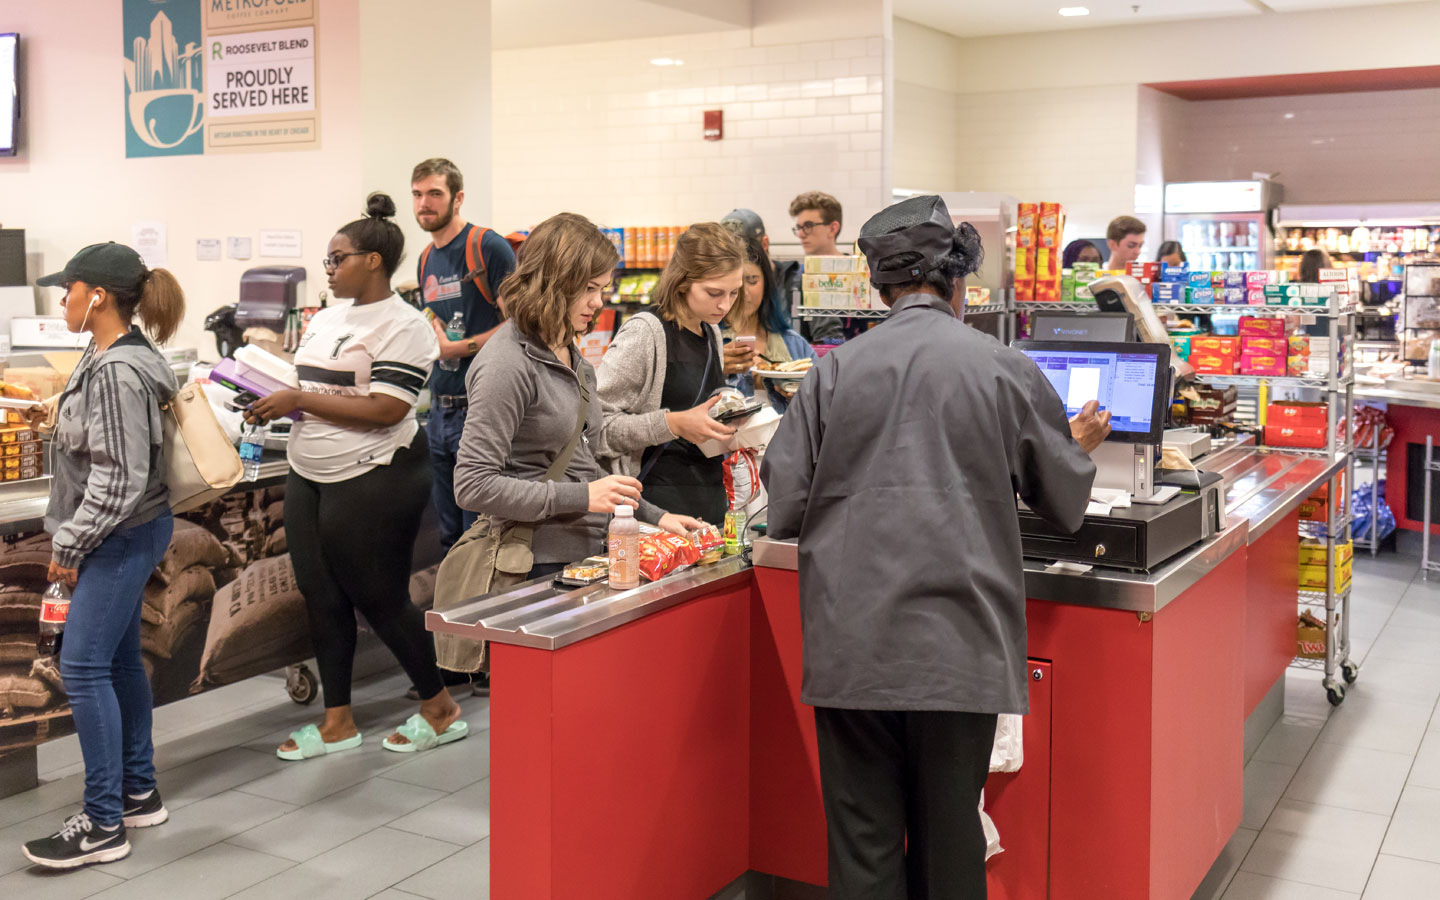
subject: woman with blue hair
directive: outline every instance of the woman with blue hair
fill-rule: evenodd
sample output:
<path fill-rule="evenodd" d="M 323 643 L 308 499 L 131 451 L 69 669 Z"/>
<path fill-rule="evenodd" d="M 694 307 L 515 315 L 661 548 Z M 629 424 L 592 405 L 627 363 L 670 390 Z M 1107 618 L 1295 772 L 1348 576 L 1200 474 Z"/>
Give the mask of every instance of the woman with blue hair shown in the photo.
<path fill-rule="evenodd" d="M 742 301 L 736 305 L 722 326 L 722 336 L 726 343 L 725 368 L 727 383 L 748 397 L 753 397 L 758 387 L 763 385 L 774 408 L 782 414 L 799 385 L 799 381 L 768 381 L 753 374 L 753 368 L 773 369 L 784 363 L 803 358 L 818 359 L 818 354 L 804 338 L 792 328 L 790 320 L 782 304 L 770 259 L 760 239 L 743 236 L 746 244 L 746 261 L 743 267 L 745 288 Z M 748 351 L 746 337 L 755 339 Z"/>

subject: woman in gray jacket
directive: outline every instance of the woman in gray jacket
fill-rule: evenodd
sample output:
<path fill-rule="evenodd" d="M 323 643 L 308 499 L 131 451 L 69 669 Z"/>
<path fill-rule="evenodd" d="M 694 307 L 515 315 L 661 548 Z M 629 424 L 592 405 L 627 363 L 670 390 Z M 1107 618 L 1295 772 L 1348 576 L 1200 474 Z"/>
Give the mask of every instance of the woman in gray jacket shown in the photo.
<path fill-rule="evenodd" d="M 121 859 L 131 852 L 125 829 L 157 825 L 169 818 L 156 787 L 151 730 L 153 696 L 142 664 L 140 636 L 143 587 L 169 545 L 173 524 L 164 472 L 161 406 L 175 396 L 175 379 L 163 357 L 133 322 L 137 316 L 158 342 L 170 338 L 184 314 L 184 297 L 174 277 L 165 269 L 148 270 L 137 251 L 113 242 L 85 247 L 59 273 L 41 278 L 36 284 L 66 288 L 62 306 L 69 331 L 91 333 L 92 339 L 53 408 L 53 475 L 45 528 L 53 535 L 49 578 L 74 588 L 58 659 L 85 765 L 84 807 L 51 836 L 26 843 L 23 854 L 36 865 L 61 869 Z"/>
<path fill-rule="evenodd" d="M 594 398 L 595 372 L 580 352 L 575 338 L 591 329 L 619 258 L 613 246 L 587 218 L 564 212 L 541 223 L 527 239 L 516 270 L 501 284 L 500 293 L 508 319 L 477 355 L 466 378 L 470 412 L 462 433 L 455 472 L 455 490 L 458 506 L 507 523 L 534 524 L 532 579 L 553 574 L 569 563 L 602 551 L 608 517 L 618 505 L 636 506 L 639 519 L 682 534 L 702 524 L 685 516 L 670 514 L 641 498 L 641 483 L 626 475 L 605 475 L 596 459 L 603 449 L 601 404 Z M 582 436 L 561 479 L 546 482 L 545 475 L 573 434 L 582 394 L 592 398 Z"/>
<path fill-rule="evenodd" d="M 618 331 L 598 370 L 600 399 L 604 407 L 604 441 L 614 470 L 637 476 L 644 486 L 645 499 L 715 524 L 723 521 L 727 504 L 723 480 L 724 455 L 708 458 L 697 446 L 709 440 L 727 440 L 735 431 L 708 414 L 718 399 L 713 393 L 727 384 L 718 326 L 743 297 L 746 253 L 742 240 L 732 231 L 714 222 L 693 225 L 679 238 L 674 254 L 653 291 L 656 313 L 643 312 L 632 317 Z"/>

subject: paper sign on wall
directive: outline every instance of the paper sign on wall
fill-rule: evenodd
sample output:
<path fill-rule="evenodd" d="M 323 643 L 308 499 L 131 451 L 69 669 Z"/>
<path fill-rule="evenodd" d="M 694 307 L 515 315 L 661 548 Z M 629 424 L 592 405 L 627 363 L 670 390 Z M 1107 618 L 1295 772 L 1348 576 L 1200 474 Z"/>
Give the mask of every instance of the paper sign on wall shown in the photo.
<path fill-rule="evenodd" d="M 236 260 L 249 260 L 252 256 L 252 238 L 232 236 L 226 239 L 228 258 Z"/>
<path fill-rule="evenodd" d="M 211 239 L 203 238 L 196 241 L 196 259 L 199 261 L 218 261 L 222 258 L 221 253 L 221 243 L 220 239 Z"/>
<path fill-rule="evenodd" d="M 261 229 L 260 234 L 260 242 L 259 253 L 260 257 L 285 258 L 300 258 L 302 254 L 302 234 L 301 230 L 277 229 Z"/>
<path fill-rule="evenodd" d="M 135 223 L 132 227 L 132 246 L 140 255 L 148 267 L 153 268 L 168 264 L 166 223 L 162 221 L 143 221 Z"/>

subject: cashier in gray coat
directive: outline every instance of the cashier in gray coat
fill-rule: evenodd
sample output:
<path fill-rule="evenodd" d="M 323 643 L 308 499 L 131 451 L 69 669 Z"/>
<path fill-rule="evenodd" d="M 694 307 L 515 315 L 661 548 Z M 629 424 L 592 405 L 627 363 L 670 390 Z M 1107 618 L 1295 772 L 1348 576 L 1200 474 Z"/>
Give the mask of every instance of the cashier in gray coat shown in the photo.
<path fill-rule="evenodd" d="M 1068 424 L 1060 399 L 1036 366 L 1024 355 L 961 323 L 964 277 L 978 267 L 982 254 L 978 234 L 967 222 L 955 228 L 941 198 L 923 195 L 889 207 L 864 224 L 858 242 L 890 314 L 885 324 L 829 353 L 805 380 L 766 452 L 761 474 L 770 496 L 769 535 L 798 539 L 803 643 L 802 701 L 815 707 L 823 796 L 828 825 L 830 898 L 984 898 L 986 843 L 977 811 L 999 714 L 1028 712 L 1025 601 L 1016 497 L 1056 526 L 1073 533 L 1082 521 L 1096 469 L 1087 455 L 1108 433 L 1108 419 L 1089 407 Z"/>

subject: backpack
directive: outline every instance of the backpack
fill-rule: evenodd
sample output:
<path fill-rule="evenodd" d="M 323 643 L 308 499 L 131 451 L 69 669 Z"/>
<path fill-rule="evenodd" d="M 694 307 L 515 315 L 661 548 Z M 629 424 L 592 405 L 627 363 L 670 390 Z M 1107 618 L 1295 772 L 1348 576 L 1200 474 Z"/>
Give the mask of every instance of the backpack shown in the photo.
<path fill-rule="evenodd" d="M 486 301 L 495 307 L 496 303 L 488 283 L 488 276 L 481 248 L 484 235 L 492 230 L 486 227 L 476 226 L 471 228 L 466 242 L 465 253 L 467 273 L 462 280 L 472 280 Z M 434 246 L 433 242 L 428 242 L 422 251 L 419 263 L 419 273 L 423 300 L 424 274 L 429 255 Z"/>

